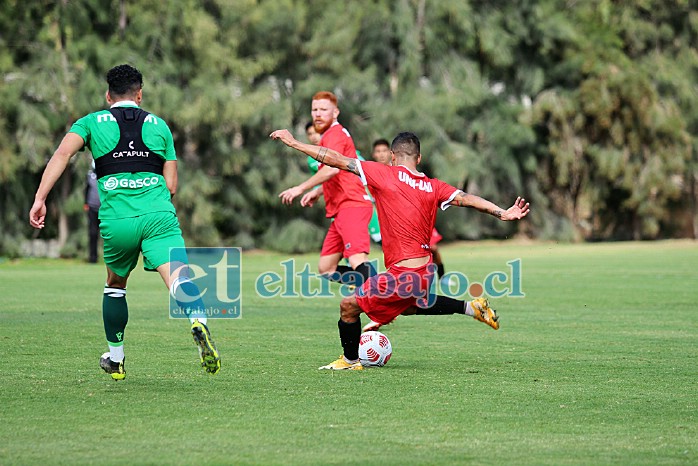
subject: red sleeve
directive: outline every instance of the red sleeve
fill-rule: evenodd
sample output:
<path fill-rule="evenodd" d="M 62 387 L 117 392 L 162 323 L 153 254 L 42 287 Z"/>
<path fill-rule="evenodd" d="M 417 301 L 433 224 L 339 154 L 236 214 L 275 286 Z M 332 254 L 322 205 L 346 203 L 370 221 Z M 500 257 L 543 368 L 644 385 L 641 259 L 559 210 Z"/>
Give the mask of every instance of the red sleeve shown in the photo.
<path fill-rule="evenodd" d="M 375 190 L 380 190 L 380 188 L 386 185 L 391 172 L 389 167 L 380 163 L 371 161 L 359 161 L 358 163 L 359 173 L 362 183 L 366 186 Z"/>
<path fill-rule="evenodd" d="M 441 209 L 444 210 L 451 206 L 449 204 L 460 191 L 460 189 L 454 187 L 440 180 L 436 179 L 432 179 L 439 204 Z"/>

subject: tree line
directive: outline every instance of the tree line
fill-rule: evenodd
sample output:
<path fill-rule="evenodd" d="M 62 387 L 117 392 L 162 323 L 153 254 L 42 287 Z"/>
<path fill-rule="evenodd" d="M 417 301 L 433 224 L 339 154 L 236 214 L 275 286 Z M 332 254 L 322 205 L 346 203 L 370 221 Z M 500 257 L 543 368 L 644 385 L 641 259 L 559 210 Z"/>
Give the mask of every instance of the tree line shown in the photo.
<path fill-rule="evenodd" d="M 461 0 L 361 0 L 346 2 L 323 0 L 124 0 L 108 2 L 97 0 L 5 0 L 0 7 L 0 255 L 20 255 L 22 242 L 35 236 L 26 219 L 44 165 L 71 124 L 82 115 L 105 107 L 105 72 L 115 64 L 130 63 L 144 72 L 144 108 L 164 118 L 172 129 L 180 163 L 180 188 L 174 200 L 189 245 L 231 245 L 299 252 L 318 249 L 324 230 L 324 209 L 282 206 L 276 195 L 308 176 L 303 158 L 267 140 L 272 129 L 287 128 L 299 135 L 310 116 L 310 97 L 318 90 L 332 90 L 339 98 L 340 122 L 350 130 L 359 149 L 366 157 L 375 138 L 392 139 L 399 131 L 414 131 L 422 141 L 424 172 L 505 206 L 522 193 L 533 205 L 528 221 L 510 225 L 461 209 L 438 215 L 437 226 L 447 240 L 522 237 L 571 241 L 695 237 L 698 233 L 698 49 L 698 10 L 695 0 L 642 0 L 619 2 L 608 0 Z M 57 238 L 65 256 L 74 255 L 86 242 L 83 193 L 89 155 L 77 156 L 50 196 L 47 226 L 40 238 Z"/>

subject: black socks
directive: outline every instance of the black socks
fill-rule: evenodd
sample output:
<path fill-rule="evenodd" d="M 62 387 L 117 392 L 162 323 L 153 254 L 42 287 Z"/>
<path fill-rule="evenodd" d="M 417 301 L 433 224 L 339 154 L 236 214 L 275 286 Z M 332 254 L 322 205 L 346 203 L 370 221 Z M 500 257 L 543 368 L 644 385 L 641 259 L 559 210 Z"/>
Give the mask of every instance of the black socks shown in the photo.
<path fill-rule="evenodd" d="M 360 319 L 353 323 L 346 323 L 340 319 L 338 322 L 339 333 L 341 342 L 343 349 L 343 353 L 345 358 L 350 361 L 354 361 L 359 359 L 358 351 L 361 333 L 361 324 Z"/>
<path fill-rule="evenodd" d="M 437 295 L 434 304 L 428 308 L 424 308 L 418 307 L 416 314 L 419 315 L 442 315 L 461 314 L 465 314 L 465 310 L 466 302 L 462 300 L 459 300 L 444 296 Z"/>

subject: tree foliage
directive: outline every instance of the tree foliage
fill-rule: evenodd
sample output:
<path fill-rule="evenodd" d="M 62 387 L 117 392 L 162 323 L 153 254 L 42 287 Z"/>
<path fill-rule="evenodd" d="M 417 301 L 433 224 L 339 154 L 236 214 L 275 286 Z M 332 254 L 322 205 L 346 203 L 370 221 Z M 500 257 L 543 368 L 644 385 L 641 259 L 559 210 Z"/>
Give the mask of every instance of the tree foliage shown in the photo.
<path fill-rule="evenodd" d="M 322 209 L 281 206 L 276 194 L 307 177 L 303 158 L 267 140 L 271 130 L 285 126 L 299 134 L 309 117 L 310 97 L 319 89 L 333 90 L 340 98 L 340 120 L 352 133 L 359 149 L 366 155 L 373 140 L 407 130 L 416 132 L 422 140 L 425 172 L 506 206 L 523 193 L 535 206 L 529 221 L 510 225 L 465 210 L 439 215 L 438 226 L 449 240 L 517 235 L 562 239 L 646 239 L 696 235 L 698 224 L 696 192 L 698 181 L 698 10 L 690 0 L 642 0 L 634 2 L 538 0 L 499 1 L 367 0 L 351 2 L 281 0 L 123 1 L 73 0 L 23 2 L 7 0 L 0 8 L 0 254 L 18 254 L 21 240 L 36 235 L 25 221 L 43 166 L 73 120 L 104 106 L 104 73 L 115 64 L 130 62 L 145 73 L 144 107 L 164 118 L 171 125 L 180 161 L 180 189 L 175 199 L 189 244 L 276 248 L 291 252 L 317 249 L 326 223 Z M 89 157 L 81 156 L 74 161 L 50 197 L 48 226 L 41 236 L 58 238 L 67 254 L 85 243 L 80 195 Z"/>

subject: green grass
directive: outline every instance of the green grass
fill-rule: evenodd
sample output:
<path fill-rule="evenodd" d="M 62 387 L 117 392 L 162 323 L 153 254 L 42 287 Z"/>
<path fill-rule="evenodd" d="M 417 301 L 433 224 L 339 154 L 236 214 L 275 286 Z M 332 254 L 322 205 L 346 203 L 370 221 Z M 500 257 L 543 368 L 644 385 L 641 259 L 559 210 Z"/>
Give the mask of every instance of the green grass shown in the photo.
<path fill-rule="evenodd" d="M 106 350 L 101 320 L 101 290 L 105 275 L 103 267 L 71 261 L 31 260 L 0 262 L 0 394 L 0 464 L 363 464 L 698 464 L 697 386 L 698 374 L 698 243 L 678 242 L 561 245 L 550 243 L 462 243 L 442 248 L 448 270 L 460 269 L 476 280 L 495 270 L 507 270 L 506 261 L 522 258 L 524 298 L 492 300 L 502 318 L 499 332 L 464 316 L 402 317 L 384 330 L 393 343 L 394 355 L 387 367 L 339 374 L 316 369 L 341 353 L 337 333 L 338 299 L 263 299 L 254 294 L 253 281 L 264 270 L 280 271 L 285 256 L 257 252 L 244 255 L 243 319 L 210 323 L 223 359 L 222 373 L 209 377 L 199 366 L 186 322 L 167 319 L 167 293 L 157 275 L 135 270 L 128 288 L 130 319 L 126 332 L 127 380 L 113 383 L 98 367 L 98 356 Z M 315 269 L 316 255 L 298 257 Z"/>

